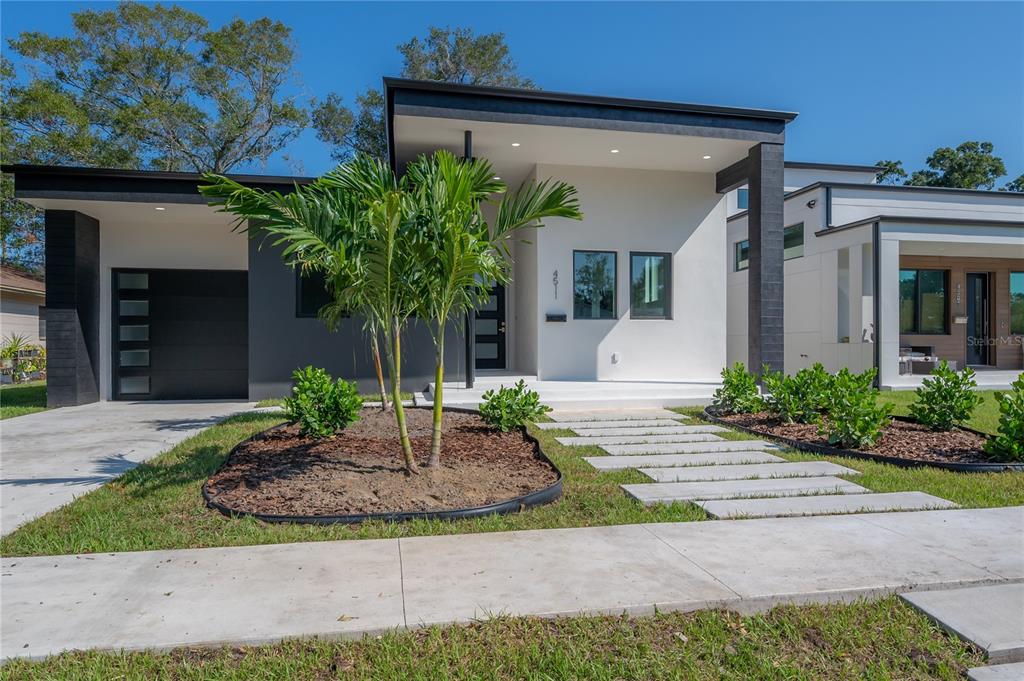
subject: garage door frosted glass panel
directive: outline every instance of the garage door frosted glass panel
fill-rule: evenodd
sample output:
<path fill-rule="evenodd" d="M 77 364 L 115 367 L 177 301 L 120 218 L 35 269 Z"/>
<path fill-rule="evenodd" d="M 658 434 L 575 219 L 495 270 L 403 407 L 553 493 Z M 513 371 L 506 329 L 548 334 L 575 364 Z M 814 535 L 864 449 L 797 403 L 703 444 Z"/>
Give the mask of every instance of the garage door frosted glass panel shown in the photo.
<path fill-rule="evenodd" d="M 148 273 L 133 273 L 123 272 L 118 274 L 118 283 L 120 289 L 149 289 L 149 277 Z"/>
<path fill-rule="evenodd" d="M 124 350 L 120 351 L 120 365 L 123 367 L 148 367 L 150 362 L 150 357 L 149 350 L 143 349 L 138 350 Z"/>
<path fill-rule="evenodd" d="M 121 341 L 147 341 L 149 338 L 149 325 L 120 325 L 119 337 Z"/>
<path fill-rule="evenodd" d="M 149 300 L 121 300 L 119 303 L 119 311 L 121 316 L 147 316 L 149 313 Z"/>
<path fill-rule="evenodd" d="M 121 395 L 140 394 L 147 394 L 149 391 L 149 376 L 131 376 L 129 377 L 121 377 L 119 385 Z"/>

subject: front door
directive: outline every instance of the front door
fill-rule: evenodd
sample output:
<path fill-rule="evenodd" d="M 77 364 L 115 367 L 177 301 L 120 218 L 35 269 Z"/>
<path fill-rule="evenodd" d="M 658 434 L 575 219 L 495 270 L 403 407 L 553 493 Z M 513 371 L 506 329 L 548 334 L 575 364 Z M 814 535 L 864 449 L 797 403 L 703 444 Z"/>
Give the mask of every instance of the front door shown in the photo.
<path fill-rule="evenodd" d="M 988 351 L 989 347 L 989 275 L 982 273 L 968 273 L 966 277 L 967 291 L 967 320 L 966 359 L 968 365 L 985 365 L 989 363 Z"/>
<path fill-rule="evenodd" d="M 495 285 L 491 290 L 488 300 L 476 311 L 475 330 L 475 366 L 479 369 L 506 369 L 506 341 L 505 290 L 503 286 Z"/>

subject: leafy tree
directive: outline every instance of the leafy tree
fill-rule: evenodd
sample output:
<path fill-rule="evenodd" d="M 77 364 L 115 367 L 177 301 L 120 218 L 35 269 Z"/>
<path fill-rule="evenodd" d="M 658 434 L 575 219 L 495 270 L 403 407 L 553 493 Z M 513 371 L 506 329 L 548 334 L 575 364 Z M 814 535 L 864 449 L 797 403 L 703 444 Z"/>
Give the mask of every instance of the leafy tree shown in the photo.
<path fill-rule="evenodd" d="M 418 226 L 413 246 L 421 275 L 414 278 L 421 286 L 415 297 L 419 302 L 417 313 L 421 319 L 430 320 L 435 349 L 435 391 L 433 405 L 433 430 L 431 451 L 427 467 L 437 467 L 440 461 L 442 425 L 445 329 L 449 321 L 465 315 L 485 299 L 492 285 L 509 283 L 511 258 L 509 243 L 516 231 L 528 225 L 540 227 L 539 220 L 548 217 L 582 219 L 575 188 L 562 182 L 525 183 L 518 191 L 497 201 L 496 218 L 489 224 L 481 209 L 495 195 L 504 193 L 507 187 L 494 177 L 493 166 L 484 159 L 460 160 L 448 151 L 439 151 L 431 156 L 422 156 L 408 166 L 406 173 L 414 199 L 413 222 Z"/>
<path fill-rule="evenodd" d="M 907 178 L 907 174 L 902 165 L 902 161 L 882 160 L 875 164 L 879 169 L 876 175 L 876 182 L 879 184 L 893 185 L 898 184 Z"/>
<path fill-rule="evenodd" d="M 476 35 L 470 28 L 448 28 L 430 27 L 425 38 L 416 37 L 396 47 L 403 57 L 402 77 L 477 85 L 489 85 L 530 88 L 535 87 L 532 81 L 519 75 L 502 33 Z M 348 108 L 341 96 L 331 93 L 313 109 L 312 123 L 319 139 L 332 146 L 332 155 L 336 160 L 343 161 L 361 153 L 384 158 L 387 153 L 383 95 L 377 88 L 370 88 L 356 98 L 357 114 Z"/>
<path fill-rule="evenodd" d="M 103 161 L 108 165 L 138 167 L 141 162 L 160 169 L 225 172 L 242 163 L 266 159 L 294 139 L 306 125 L 307 112 L 284 93 L 291 81 L 294 54 L 289 27 L 266 18 L 249 22 L 239 19 L 212 30 L 203 17 L 180 6 L 123 2 L 112 9 L 79 11 L 73 14 L 73 34 L 69 37 L 27 31 L 9 42 L 11 49 L 33 64 L 33 79 L 11 87 L 4 114 L 20 144 L 18 159 Z"/>
<path fill-rule="evenodd" d="M 937 149 L 927 159 L 928 169 L 916 170 L 905 183 L 912 186 L 925 186 L 976 189 L 992 189 L 997 179 L 1007 173 L 1002 159 L 994 155 L 992 142 L 966 141 L 955 148 L 945 147 Z"/>
<path fill-rule="evenodd" d="M 1015 179 L 1009 182 L 999 190 L 1002 191 L 1024 193 L 1024 174 L 1022 174 Z"/>

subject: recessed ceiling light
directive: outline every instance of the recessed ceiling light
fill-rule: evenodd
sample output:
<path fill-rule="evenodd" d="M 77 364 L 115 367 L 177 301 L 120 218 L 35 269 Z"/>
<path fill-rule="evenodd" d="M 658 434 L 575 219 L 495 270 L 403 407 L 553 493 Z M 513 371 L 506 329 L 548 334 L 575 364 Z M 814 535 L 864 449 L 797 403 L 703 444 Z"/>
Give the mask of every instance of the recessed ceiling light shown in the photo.
<path fill-rule="evenodd" d="M 156 208 L 155 206 L 155 210 L 160 211 L 165 211 L 166 209 L 166 208 L 161 206 L 157 206 Z"/>
<path fill-rule="evenodd" d="M 519 147 L 521 146 L 520 143 L 517 142 L 513 142 L 511 146 L 515 147 Z"/>
<path fill-rule="evenodd" d="M 610 153 L 616 154 L 620 152 L 620 150 L 618 149 L 612 149 L 611 148 Z"/>
<path fill-rule="evenodd" d="M 711 156 L 709 155 L 705 155 L 702 157 L 704 160 L 708 160 L 711 159 Z"/>
<path fill-rule="evenodd" d="M 493 176 L 493 180 L 501 180 L 501 177 L 499 176 Z"/>

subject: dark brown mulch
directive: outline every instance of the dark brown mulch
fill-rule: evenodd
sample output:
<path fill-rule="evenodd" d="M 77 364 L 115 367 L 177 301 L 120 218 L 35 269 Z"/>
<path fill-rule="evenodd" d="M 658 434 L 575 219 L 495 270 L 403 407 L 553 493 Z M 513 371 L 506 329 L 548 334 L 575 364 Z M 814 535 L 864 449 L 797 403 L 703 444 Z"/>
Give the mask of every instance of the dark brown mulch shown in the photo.
<path fill-rule="evenodd" d="M 881 436 L 872 447 L 861 451 L 917 461 L 956 463 L 990 463 L 991 460 L 982 448 L 986 438 L 974 433 L 957 428 L 947 432 L 935 432 L 919 424 L 893 420 L 884 428 Z M 767 412 L 754 414 L 719 415 L 719 419 L 762 433 L 804 442 L 815 445 L 828 445 L 827 438 L 819 434 L 817 424 L 787 424 Z"/>
<path fill-rule="evenodd" d="M 558 479 L 555 469 L 538 455 L 537 446 L 518 431 L 503 434 L 487 426 L 478 415 L 452 412 L 444 415 L 441 466 L 410 476 L 404 470 L 394 413 L 364 408 L 361 419 L 331 439 L 316 440 L 300 436 L 296 426 L 285 426 L 242 443 L 207 483 L 210 499 L 240 512 L 282 515 L 320 516 L 446 510 L 480 506 L 512 499 L 550 486 Z M 430 409 L 406 409 L 413 450 L 422 466 L 429 454 L 432 426 Z"/>

